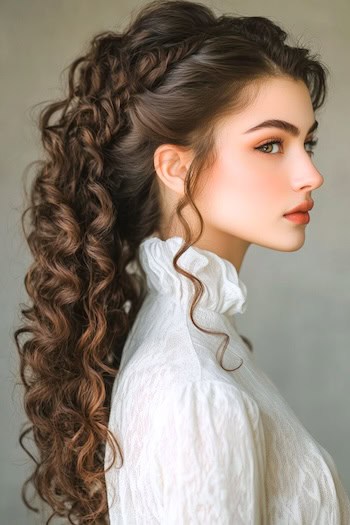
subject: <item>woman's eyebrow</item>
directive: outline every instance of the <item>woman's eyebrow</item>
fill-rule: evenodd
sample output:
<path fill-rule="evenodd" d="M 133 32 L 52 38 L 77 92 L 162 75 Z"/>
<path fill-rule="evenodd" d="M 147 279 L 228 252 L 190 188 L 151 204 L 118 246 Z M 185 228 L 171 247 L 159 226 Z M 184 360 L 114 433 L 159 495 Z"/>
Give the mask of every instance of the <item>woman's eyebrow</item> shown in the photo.
<path fill-rule="evenodd" d="M 244 134 L 264 128 L 270 128 L 272 127 L 281 129 L 289 133 L 293 136 L 297 137 L 300 135 L 300 131 L 298 127 L 291 123 L 283 120 L 275 119 L 270 119 L 272 120 L 267 120 L 251 128 L 244 132 Z M 316 119 L 308 131 L 308 134 L 317 129 L 318 125 L 318 121 Z"/>

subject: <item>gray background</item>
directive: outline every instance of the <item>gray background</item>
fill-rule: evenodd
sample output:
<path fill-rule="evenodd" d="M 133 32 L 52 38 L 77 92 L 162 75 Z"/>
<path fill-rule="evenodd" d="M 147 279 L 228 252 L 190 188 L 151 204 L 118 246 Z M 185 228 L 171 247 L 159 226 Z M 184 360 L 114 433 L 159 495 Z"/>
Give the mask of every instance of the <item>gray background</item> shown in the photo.
<path fill-rule="evenodd" d="M 247 310 L 243 316 L 237 316 L 237 327 L 252 340 L 258 362 L 275 383 L 310 433 L 333 456 L 346 489 L 350 493 L 350 380 L 350 270 L 349 213 L 350 179 L 348 171 L 349 71 L 350 36 L 349 31 L 350 4 L 344 0 L 299 0 L 229 1 L 207 2 L 217 13 L 234 12 L 238 14 L 267 16 L 282 24 L 295 38 L 302 37 L 303 43 L 319 53 L 331 71 L 329 98 L 325 108 L 316 115 L 320 123 L 315 161 L 325 179 L 323 186 L 313 194 L 315 204 L 306 233 L 306 242 L 298 252 L 278 252 L 255 246 L 250 246 L 239 275 L 248 287 Z M 107 0 L 30 0 L 7 0 L 1 2 L 0 30 L 1 76 L 1 160 L 0 225 L 1 231 L 0 278 L 1 302 L 0 335 L 1 339 L 0 386 L 1 406 L 0 443 L 1 478 L 0 493 L 0 524 L 15 525 L 41 523 L 21 504 L 20 493 L 22 484 L 33 465 L 18 444 L 20 426 L 25 420 L 19 383 L 17 353 L 11 336 L 19 318 L 19 303 L 26 300 L 23 279 L 31 259 L 20 232 L 20 212 L 22 208 L 22 179 L 25 165 L 38 158 L 39 137 L 32 119 L 31 108 L 34 104 L 60 96 L 61 72 L 83 49 L 92 35 L 101 30 L 123 27 L 128 18 L 131 8 L 141 4 Z"/>

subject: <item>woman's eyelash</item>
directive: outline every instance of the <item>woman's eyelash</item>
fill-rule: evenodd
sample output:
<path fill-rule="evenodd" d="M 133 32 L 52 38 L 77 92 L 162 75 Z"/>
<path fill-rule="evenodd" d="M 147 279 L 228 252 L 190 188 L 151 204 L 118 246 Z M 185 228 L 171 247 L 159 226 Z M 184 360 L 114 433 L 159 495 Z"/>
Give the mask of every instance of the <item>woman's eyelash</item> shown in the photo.
<path fill-rule="evenodd" d="M 282 139 L 276 138 L 277 139 L 272 139 L 256 148 L 254 148 L 266 154 L 271 154 L 270 152 L 262 151 L 261 150 L 262 147 L 272 144 L 276 144 L 283 145 L 284 141 Z M 311 140 L 305 142 L 304 144 L 307 144 L 313 148 L 317 145 L 318 141 L 318 139 L 309 139 Z M 310 152 L 312 156 L 314 153 L 313 149 L 308 151 Z"/>

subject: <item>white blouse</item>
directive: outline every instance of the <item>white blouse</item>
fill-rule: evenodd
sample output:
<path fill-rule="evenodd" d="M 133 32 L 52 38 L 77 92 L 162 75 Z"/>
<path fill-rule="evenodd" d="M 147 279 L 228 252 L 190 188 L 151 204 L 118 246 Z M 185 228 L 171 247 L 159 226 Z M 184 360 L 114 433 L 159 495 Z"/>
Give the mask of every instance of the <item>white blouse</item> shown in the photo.
<path fill-rule="evenodd" d="M 143 241 L 139 250 L 140 261 L 147 277 L 148 292 L 125 343 L 120 369 L 113 386 L 109 428 L 115 435 L 123 454 L 123 467 L 118 453 L 115 465 L 106 473 L 106 482 L 110 524 L 225 525 L 350 525 L 350 502 L 331 456 L 307 431 L 269 377 L 258 367 L 254 356 L 236 330 L 234 315 L 245 311 L 247 290 L 232 263 L 212 252 L 192 246 L 178 259 L 178 264 L 201 280 L 206 290 L 194 311 L 194 319 L 201 327 L 229 334 L 230 340 L 223 357 L 223 367 L 233 369 L 244 363 L 235 372 L 228 372 L 222 369 L 214 356 L 225 340 L 223 336 L 203 333 L 192 324 L 189 313 L 193 291 L 192 282 L 173 268 L 172 260 L 184 239 L 174 236 L 164 241 L 152 235 Z M 105 469 L 110 464 L 112 456 L 107 444 L 105 459 Z"/>

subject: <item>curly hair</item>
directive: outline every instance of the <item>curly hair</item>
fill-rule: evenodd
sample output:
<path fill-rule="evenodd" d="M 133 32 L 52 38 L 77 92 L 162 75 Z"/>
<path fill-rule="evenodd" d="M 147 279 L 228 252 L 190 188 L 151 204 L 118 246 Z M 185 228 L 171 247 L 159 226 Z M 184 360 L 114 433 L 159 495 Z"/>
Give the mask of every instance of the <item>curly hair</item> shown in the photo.
<path fill-rule="evenodd" d="M 83 54 L 74 60 L 68 68 L 67 91 L 62 99 L 49 103 L 41 110 L 38 124 L 43 144 L 42 158 L 32 163 L 37 166 L 27 205 L 21 216 L 24 235 L 34 259 L 24 278 L 25 288 L 31 300 L 31 306 L 21 305 L 23 323 L 13 332 L 20 359 L 20 374 L 24 389 L 24 407 L 30 423 L 21 433 L 19 443 L 35 463 L 35 470 L 22 487 L 22 499 L 27 507 L 38 513 L 25 496 L 28 484 L 32 483 L 38 495 L 53 510 L 45 525 L 55 516 L 65 517 L 72 524 L 105 524 L 109 522 L 105 482 L 104 457 L 107 440 L 112 449 L 114 464 L 118 448 L 123 459 L 117 440 L 108 428 L 112 386 L 119 369 L 124 344 L 146 294 L 145 275 L 138 256 L 139 245 L 148 236 L 161 229 L 162 216 L 159 187 L 153 161 L 156 148 L 164 142 L 192 148 L 195 156 L 186 176 L 184 194 L 174 211 L 185 229 L 185 244 L 173 259 L 174 268 L 192 280 L 195 291 L 190 313 L 192 322 L 202 331 L 193 318 L 193 311 L 203 292 L 203 283 L 177 265 L 177 260 L 203 233 L 203 220 L 194 201 L 202 170 L 215 160 L 214 125 L 224 116 L 244 109 L 251 100 L 247 87 L 271 77 L 287 77 L 302 80 L 308 88 L 314 110 L 322 106 L 327 92 L 327 68 L 309 49 L 285 44 L 287 33 L 272 20 L 259 16 L 216 16 L 211 9 L 199 3 L 181 0 L 156 0 L 142 7 L 123 31 L 107 31 L 94 35 Z M 195 211 L 200 221 L 200 233 L 195 237 L 181 212 L 188 203 Z M 31 432 L 40 457 L 34 458 L 22 441 Z M 25 218 L 29 212 L 30 231 L 26 231 Z M 31 334 L 24 342 L 19 339 L 23 333 Z M 243 338 L 251 350 L 250 340 Z"/>

